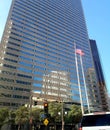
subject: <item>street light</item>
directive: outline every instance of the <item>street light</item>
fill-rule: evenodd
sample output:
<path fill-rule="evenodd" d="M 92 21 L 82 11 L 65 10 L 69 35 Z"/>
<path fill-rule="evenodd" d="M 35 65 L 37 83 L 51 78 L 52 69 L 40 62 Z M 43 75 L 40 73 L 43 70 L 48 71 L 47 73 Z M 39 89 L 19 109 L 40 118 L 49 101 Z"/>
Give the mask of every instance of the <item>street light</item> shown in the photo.
<path fill-rule="evenodd" d="M 62 130 L 64 130 L 64 115 L 63 104 L 63 100 L 62 102 Z"/>
<path fill-rule="evenodd" d="M 58 112 L 59 115 L 61 115 L 62 125 L 62 130 L 64 130 L 64 122 L 65 124 L 64 119 L 64 113 L 66 116 L 67 112 L 64 112 L 64 105 L 62 100 L 62 107 L 61 112 Z"/>
<path fill-rule="evenodd" d="M 31 113 L 32 115 L 32 106 L 33 96 L 31 92 L 30 97 L 30 102 L 29 106 L 30 110 L 29 112 L 30 120 L 30 130 L 32 130 L 32 125 L 33 119 Z"/>

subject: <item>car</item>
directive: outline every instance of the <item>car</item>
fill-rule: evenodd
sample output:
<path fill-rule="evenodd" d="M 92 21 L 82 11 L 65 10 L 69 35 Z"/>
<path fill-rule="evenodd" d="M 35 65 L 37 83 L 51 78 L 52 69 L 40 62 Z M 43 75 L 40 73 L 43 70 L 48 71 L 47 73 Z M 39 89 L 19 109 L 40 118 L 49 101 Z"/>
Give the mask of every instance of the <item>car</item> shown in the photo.
<path fill-rule="evenodd" d="M 83 115 L 80 125 L 79 130 L 110 130 L 110 112 L 94 112 L 96 113 L 85 114 Z"/>

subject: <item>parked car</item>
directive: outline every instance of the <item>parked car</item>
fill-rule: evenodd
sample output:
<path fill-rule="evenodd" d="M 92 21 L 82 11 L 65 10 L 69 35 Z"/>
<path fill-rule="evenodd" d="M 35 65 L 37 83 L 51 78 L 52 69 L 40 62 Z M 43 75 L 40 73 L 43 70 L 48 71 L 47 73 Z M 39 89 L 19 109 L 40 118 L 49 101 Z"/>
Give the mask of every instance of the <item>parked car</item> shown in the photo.
<path fill-rule="evenodd" d="M 84 114 L 81 121 L 80 125 L 79 130 L 110 130 L 110 112 L 95 112 L 97 113 Z"/>

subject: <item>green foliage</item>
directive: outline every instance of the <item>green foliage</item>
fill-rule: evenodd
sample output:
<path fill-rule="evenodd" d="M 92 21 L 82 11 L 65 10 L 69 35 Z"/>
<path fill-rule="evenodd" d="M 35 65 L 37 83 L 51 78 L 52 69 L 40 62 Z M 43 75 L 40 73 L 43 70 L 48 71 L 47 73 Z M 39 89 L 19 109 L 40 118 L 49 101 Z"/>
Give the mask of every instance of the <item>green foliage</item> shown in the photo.
<path fill-rule="evenodd" d="M 32 117 L 34 121 L 39 122 L 41 120 L 41 116 L 40 116 L 42 112 L 43 114 L 43 109 L 37 108 L 33 108 L 31 114 Z"/>
<path fill-rule="evenodd" d="M 29 111 L 27 107 L 21 106 L 23 107 L 18 108 L 15 113 L 16 117 L 15 118 L 15 123 L 19 125 L 23 125 L 25 123 L 29 121 Z"/>
<path fill-rule="evenodd" d="M 82 116 L 82 115 L 81 111 L 80 106 L 76 105 L 72 105 L 70 109 L 71 110 L 66 111 L 67 113 L 65 116 L 65 109 L 64 108 L 65 104 L 53 102 L 54 103 L 49 103 L 49 112 L 52 118 L 53 118 L 53 122 L 61 122 L 62 118 L 62 108 L 63 106 L 64 113 L 63 117 L 65 121 L 65 123 L 74 123 L 75 124 L 79 122 Z M 59 112 L 60 114 L 61 115 L 58 114 Z"/>
<path fill-rule="evenodd" d="M 75 123 L 79 123 L 79 122 L 81 119 L 82 115 L 80 106 L 76 105 L 72 105 L 71 108 L 71 109 L 68 114 L 69 122 L 77 124 Z"/>
<path fill-rule="evenodd" d="M 54 122 L 61 122 L 61 116 L 62 107 L 62 103 L 52 102 L 53 103 L 49 103 L 49 113 L 51 116 Z M 60 115 L 58 114 L 59 112 L 60 114 Z"/>
<path fill-rule="evenodd" d="M 9 116 L 9 109 L 7 108 L 1 108 L 0 111 L 0 129 L 2 126 L 3 125 L 6 123 Z"/>
<path fill-rule="evenodd" d="M 16 118 L 15 111 L 14 110 L 10 110 L 9 113 L 9 117 L 8 122 L 11 124 L 15 124 L 15 116 Z"/>
<path fill-rule="evenodd" d="M 29 122 L 31 116 L 32 118 L 34 123 L 42 121 L 43 123 L 44 117 L 42 116 L 46 116 L 47 119 L 48 117 L 49 122 L 50 122 L 54 123 L 59 122 L 61 123 L 62 119 L 62 106 L 64 111 L 65 111 L 64 107 L 65 105 L 64 103 L 52 102 L 53 103 L 49 103 L 48 110 L 49 114 L 45 115 L 44 110 L 39 108 L 33 108 L 32 107 L 31 112 L 29 108 L 23 106 L 19 108 L 16 110 L 10 110 L 7 108 L 1 108 L 0 111 L 0 129 L 2 126 L 3 125 L 7 123 L 10 124 L 17 124 L 18 126 L 18 130 L 20 130 L 20 127 L 28 123 L 26 122 Z M 70 109 L 69 111 L 68 109 L 68 114 L 66 115 L 64 114 L 63 116 L 65 123 L 72 123 L 76 124 L 79 123 L 80 120 L 82 116 L 80 106 L 76 105 L 72 105 Z"/>

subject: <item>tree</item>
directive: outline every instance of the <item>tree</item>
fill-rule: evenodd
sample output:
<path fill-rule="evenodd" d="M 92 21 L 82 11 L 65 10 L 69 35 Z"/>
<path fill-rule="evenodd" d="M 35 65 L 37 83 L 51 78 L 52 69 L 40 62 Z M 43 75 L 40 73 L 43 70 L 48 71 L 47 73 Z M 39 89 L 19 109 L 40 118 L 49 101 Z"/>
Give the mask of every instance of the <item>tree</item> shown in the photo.
<path fill-rule="evenodd" d="M 23 107 L 18 108 L 15 113 L 16 117 L 15 118 L 15 122 L 18 126 L 18 130 L 20 130 L 21 126 L 28 122 L 29 120 L 29 115 L 30 117 L 29 111 L 27 107 L 21 106 Z"/>
<path fill-rule="evenodd" d="M 15 110 L 9 110 L 9 117 L 7 119 L 7 123 L 9 126 L 9 127 L 13 125 L 15 125 L 15 119 L 16 115 L 15 114 Z"/>
<path fill-rule="evenodd" d="M 0 111 L 0 130 L 2 126 L 7 123 L 7 119 L 9 118 L 9 109 L 7 108 L 1 108 Z"/>
<path fill-rule="evenodd" d="M 54 122 L 61 122 L 61 117 L 62 107 L 62 103 L 52 102 L 53 103 L 49 103 L 49 113 L 53 119 Z M 59 113 L 60 113 L 60 114 L 59 115 Z"/>
<path fill-rule="evenodd" d="M 40 116 L 43 111 L 43 109 L 37 108 L 33 108 L 31 114 L 31 115 L 33 119 L 33 121 L 39 122 L 40 120 Z"/>
<path fill-rule="evenodd" d="M 72 105 L 70 110 L 68 114 L 69 122 L 72 123 L 76 124 L 80 122 L 82 115 L 81 109 L 80 106 L 76 105 Z"/>

